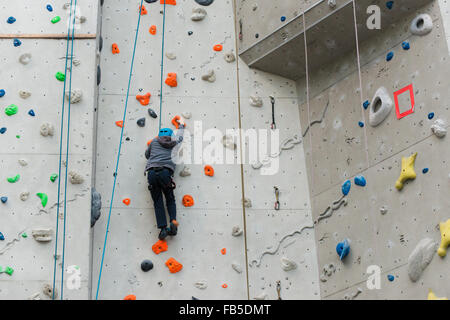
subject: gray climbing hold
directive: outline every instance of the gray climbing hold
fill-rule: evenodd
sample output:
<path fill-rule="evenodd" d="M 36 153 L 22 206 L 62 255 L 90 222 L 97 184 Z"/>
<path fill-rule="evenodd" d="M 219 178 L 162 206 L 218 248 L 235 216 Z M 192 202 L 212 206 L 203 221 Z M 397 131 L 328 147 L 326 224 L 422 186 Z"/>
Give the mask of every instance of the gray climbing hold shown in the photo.
<path fill-rule="evenodd" d="M 431 32 L 433 28 L 433 22 L 431 16 L 427 14 L 421 14 L 416 17 L 416 19 L 415 17 L 411 23 L 410 28 L 411 33 L 415 35 L 425 35 Z"/>
<path fill-rule="evenodd" d="M 244 198 L 244 207 L 246 208 L 250 208 L 252 207 L 252 203 L 250 199 L 246 198 Z"/>
<path fill-rule="evenodd" d="M 258 295 L 254 297 L 254 300 L 265 300 L 268 296 L 268 294 L 267 293 L 263 291 L 263 292 Z"/>
<path fill-rule="evenodd" d="M 361 288 L 357 288 L 357 291 L 355 293 L 351 294 L 347 294 L 344 296 L 344 300 L 352 300 L 356 298 L 361 292 L 362 294 L 362 290 Z"/>
<path fill-rule="evenodd" d="M 179 175 L 182 177 L 186 177 L 191 175 L 191 171 L 189 167 L 185 166 L 184 167 L 180 172 Z"/>
<path fill-rule="evenodd" d="M 192 115 L 190 112 L 182 112 L 182 114 L 180 114 L 184 117 L 182 118 L 189 119 L 193 116 Z"/>
<path fill-rule="evenodd" d="M 72 103 L 79 103 L 82 99 L 82 93 L 81 89 L 73 89 L 72 92 L 67 91 L 65 94 L 66 99 L 69 100 L 70 97 L 71 104 Z"/>
<path fill-rule="evenodd" d="M 238 226 L 234 226 L 232 229 L 232 236 L 237 237 L 243 234 L 243 230 Z"/>
<path fill-rule="evenodd" d="M 369 123 L 373 128 L 377 126 L 384 121 L 391 111 L 393 107 L 393 103 L 385 87 L 380 87 L 376 92 L 370 106 Z"/>
<path fill-rule="evenodd" d="M 31 96 L 31 92 L 25 90 L 21 90 L 19 91 L 19 95 L 22 99 L 26 99 L 30 97 Z"/>
<path fill-rule="evenodd" d="M 27 192 L 22 192 L 19 197 L 21 201 L 26 201 L 29 197 L 29 195 L 30 193 L 26 191 Z"/>
<path fill-rule="evenodd" d="M 24 53 L 26 54 L 22 54 L 19 58 L 19 62 L 24 65 L 26 65 L 30 63 L 31 61 L 32 55 L 29 53 Z"/>
<path fill-rule="evenodd" d="M 232 51 L 224 54 L 224 58 L 226 62 L 231 63 L 235 61 L 236 59 L 235 55 Z"/>
<path fill-rule="evenodd" d="M 157 118 L 157 115 L 153 109 L 149 108 L 148 111 L 149 115 L 153 118 Z"/>
<path fill-rule="evenodd" d="M 175 54 L 171 52 L 167 52 L 165 55 L 168 59 L 173 60 L 177 59 L 176 58 L 176 55 Z"/>
<path fill-rule="evenodd" d="M 32 235 L 35 240 L 39 242 L 48 242 L 52 241 L 52 236 L 53 232 L 52 229 L 48 228 L 38 228 L 32 230 Z"/>
<path fill-rule="evenodd" d="M 211 4 L 215 1 L 213 0 L 196 0 L 194 1 L 201 5 L 206 6 L 212 5 Z"/>
<path fill-rule="evenodd" d="M 37 292 L 33 294 L 26 299 L 28 300 L 41 300 L 40 295 L 40 294 L 41 293 Z"/>
<path fill-rule="evenodd" d="M 207 281 L 205 280 L 199 280 L 194 283 L 194 286 L 199 289 L 202 290 L 206 289 L 208 285 L 207 286 Z"/>
<path fill-rule="evenodd" d="M 445 121 L 442 119 L 436 119 L 431 127 L 431 130 L 437 137 L 442 138 L 446 135 L 447 131 L 446 126 L 447 125 Z"/>
<path fill-rule="evenodd" d="M 25 159 L 19 159 L 18 161 L 21 166 L 27 166 L 28 163 L 27 162 Z"/>
<path fill-rule="evenodd" d="M 142 260 L 141 266 L 141 270 L 145 272 L 147 272 L 153 269 L 153 265 L 152 261 L 151 261 L 147 259 L 143 261 Z"/>
<path fill-rule="evenodd" d="M 95 225 L 96 221 L 100 218 L 101 214 L 101 205 L 102 207 L 101 198 L 101 194 L 97 192 L 95 188 L 92 188 L 91 193 L 91 228 Z"/>
<path fill-rule="evenodd" d="M 45 137 L 49 136 L 53 136 L 54 134 L 54 129 L 53 125 L 48 123 L 44 123 L 43 125 L 42 123 L 40 130 L 40 134 Z"/>
<path fill-rule="evenodd" d="M 79 174 L 73 171 L 70 171 L 68 174 L 70 178 L 70 182 L 73 184 L 82 184 L 84 182 L 84 178 Z"/>
<path fill-rule="evenodd" d="M 383 215 L 385 215 L 388 211 L 387 207 L 383 206 L 381 207 L 380 208 L 380 213 Z"/>
<path fill-rule="evenodd" d="M 232 149 L 230 150 L 235 150 L 237 147 L 236 143 L 234 141 L 234 137 L 230 135 L 224 135 L 222 139 L 222 142 L 225 148 Z"/>
<path fill-rule="evenodd" d="M 255 107 L 262 107 L 263 103 L 263 101 L 261 97 L 254 96 L 250 96 L 250 104 Z"/>
<path fill-rule="evenodd" d="M 202 80 L 213 83 L 214 82 L 216 81 L 216 78 L 214 70 L 210 69 L 211 70 L 208 70 L 206 74 L 202 75 Z"/>
<path fill-rule="evenodd" d="M 207 13 L 205 9 L 201 8 L 194 8 L 192 11 L 191 20 L 194 21 L 201 21 L 206 17 Z"/>
<path fill-rule="evenodd" d="M 293 270 L 297 268 L 297 264 L 292 260 L 289 259 L 285 257 L 282 257 L 281 260 L 281 266 L 284 271 L 289 271 Z"/>
<path fill-rule="evenodd" d="M 336 270 L 335 265 L 331 263 L 324 265 L 324 266 L 322 270 L 322 276 L 321 274 L 320 279 L 322 282 L 326 282 L 327 281 L 327 277 L 330 277 Z"/>
<path fill-rule="evenodd" d="M 45 284 L 42 291 L 44 295 L 48 296 L 49 298 L 53 298 L 53 287 L 49 284 Z M 58 292 L 55 287 L 54 295 L 56 299 L 56 296 L 57 298 Z"/>
<path fill-rule="evenodd" d="M 328 3 L 329 7 L 334 8 L 336 7 L 336 0 L 328 0 Z"/>
<path fill-rule="evenodd" d="M 423 238 L 418 244 L 415 248 L 410 255 L 408 259 L 408 274 L 411 281 L 415 282 L 418 280 L 425 269 L 429 264 L 433 258 L 436 251 L 437 243 L 429 238 Z"/>
<path fill-rule="evenodd" d="M 137 125 L 140 127 L 144 127 L 145 125 L 146 120 L 145 118 L 141 118 L 137 120 Z"/>
<path fill-rule="evenodd" d="M 235 270 L 238 274 L 239 272 L 239 274 L 243 272 L 242 267 L 237 263 L 232 263 L 232 267 L 234 271 Z"/>

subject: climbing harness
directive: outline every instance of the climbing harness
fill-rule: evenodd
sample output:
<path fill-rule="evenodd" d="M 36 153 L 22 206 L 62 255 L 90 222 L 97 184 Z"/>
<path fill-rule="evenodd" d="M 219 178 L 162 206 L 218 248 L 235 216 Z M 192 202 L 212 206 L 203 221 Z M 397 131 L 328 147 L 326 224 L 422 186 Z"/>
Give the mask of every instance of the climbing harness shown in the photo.
<path fill-rule="evenodd" d="M 70 125 L 71 92 L 72 90 L 72 76 L 73 58 L 70 58 L 70 68 L 68 67 L 69 53 L 69 43 L 71 46 L 71 52 L 70 57 L 74 57 L 74 44 L 75 22 L 75 16 L 77 4 L 77 0 L 73 4 L 73 0 L 70 1 L 70 11 L 66 50 L 65 65 L 65 75 L 69 69 L 70 71 L 69 84 L 68 110 L 66 148 L 66 157 L 65 161 L 66 165 L 65 172 L 64 198 L 63 235 L 62 257 L 61 270 L 61 300 L 63 300 L 64 288 L 64 273 L 65 251 L 66 228 L 67 196 L 68 159 L 69 149 Z M 56 299 L 55 298 L 56 274 L 57 255 L 58 245 L 59 223 L 60 201 L 61 179 L 58 179 L 57 213 L 56 218 L 55 245 L 53 278 L 52 293 L 52 300 Z M 62 143 L 64 126 L 65 94 L 67 81 L 67 77 L 64 77 L 63 98 L 61 113 L 61 128 L 60 137 L 59 160 L 59 172 L 58 177 L 61 177 L 62 149 Z M 72 36 L 71 33 L 71 26 L 72 28 Z"/>
<path fill-rule="evenodd" d="M 275 100 L 274 96 L 270 96 L 272 107 L 272 121 L 271 128 L 272 130 L 276 129 L 275 118 Z"/>
<path fill-rule="evenodd" d="M 281 282 L 279 279 L 276 283 L 276 287 L 278 298 L 278 300 L 282 300 L 281 295 Z"/>
<path fill-rule="evenodd" d="M 279 188 L 275 186 L 274 185 L 274 189 L 276 201 L 274 207 L 274 209 L 278 211 L 279 210 L 280 210 L 279 193 Z"/>

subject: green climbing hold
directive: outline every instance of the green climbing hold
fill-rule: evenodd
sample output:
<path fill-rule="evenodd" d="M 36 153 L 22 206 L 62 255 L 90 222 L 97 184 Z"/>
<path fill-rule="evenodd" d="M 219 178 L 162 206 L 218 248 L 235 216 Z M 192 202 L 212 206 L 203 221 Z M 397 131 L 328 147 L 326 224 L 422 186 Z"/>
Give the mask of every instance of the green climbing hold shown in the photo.
<path fill-rule="evenodd" d="M 36 195 L 41 199 L 41 203 L 44 208 L 46 206 L 48 201 L 48 197 L 47 194 L 43 193 L 37 193 Z"/>
<path fill-rule="evenodd" d="M 27 233 L 24 232 L 24 234 L 23 232 L 21 236 L 24 238 L 27 238 L 28 237 Z"/>
<path fill-rule="evenodd" d="M 65 79 L 65 74 L 61 73 L 62 72 L 57 72 L 55 76 L 57 80 L 62 81 L 66 80 Z"/>
<path fill-rule="evenodd" d="M 61 19 L 61 17 L 59 16 L 57 16 L 52 19 L 51 20 L 52 23 L 54 24 L 60 21 Z"/>
<path fill-rule="evenodd" d="M 50 180 L 53 182 L 55 182 L 56 178 L 57 180 L 58 175 L 57 174 L 53 174 L 50 176 Z"/>
<path fill-rule="evenodd" d="M 8 267 L 5 268 L 4 272 L 11 276 L 13 274 L 14 270 L 14 269 L 8 266 Z"/>
<path fill-rule="evenodd" d="M 14 177 L 7 178 L 7 181 L 11 183 L 15 183 L 16 182 L 20 179 L 20 175 L 18 174 Z"/>
<path fill-rule="evenodd" d="M 16 135 L 16 138 L 19 139 L 20 139 L 20 135 Z"/>
<path fill-rule="evenodd" d="M 6 115 L 11 116 L 17 114 L 18 110 L 18 107 L 16 105 L 12 104 L 6 108 L 5 111 Z"/>

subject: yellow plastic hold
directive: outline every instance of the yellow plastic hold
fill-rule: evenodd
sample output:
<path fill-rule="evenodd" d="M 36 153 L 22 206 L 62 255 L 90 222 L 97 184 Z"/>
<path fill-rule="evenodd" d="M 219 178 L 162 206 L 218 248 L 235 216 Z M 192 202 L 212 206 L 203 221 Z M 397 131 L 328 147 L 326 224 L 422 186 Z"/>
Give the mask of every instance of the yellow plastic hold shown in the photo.
<path fill-rule="evenodd" d="M 429 289 L 428 298 L 428 300 L 449 300 L 445 297 L 438 297 L 433 293 L 431 289 Z"/>
<path fill-rule="evenodd" d="M 450 220 L 449 218 L 446 222 L 442 222 L 439 224 L 441 235 L 441 242 L 440 247 L 439 247 L 437 252 L 439 256 L 444 257 L 446 256 L 447 247 L 450 245 Z"/>
<path fill-rule="evenodd" d="M 417 156 L 417 152 L 408 158 L 402 157 L 401 173 L 399 178 L 396 182 L 395 186 L 398 190 L 402 190 L 405 182 L 408 180 L 416 178 L 416 174 L 414 168 L 415 160 Z"/>

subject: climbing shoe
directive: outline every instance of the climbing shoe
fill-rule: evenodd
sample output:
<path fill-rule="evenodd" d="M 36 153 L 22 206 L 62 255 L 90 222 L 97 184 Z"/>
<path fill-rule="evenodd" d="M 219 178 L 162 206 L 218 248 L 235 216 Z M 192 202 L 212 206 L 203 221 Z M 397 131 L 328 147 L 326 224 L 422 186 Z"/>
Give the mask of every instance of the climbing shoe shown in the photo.
<path fill-rule="evenodd" d="M 160 241 L 161 240 L 164 240 L 169 234 L 169 229 L 166 227 L 163 228 L 162 227 L 158 237 Z"/>
<path fill-rule="evenodd" d="M 176 236 L 177 234 L 177 229 L 178 229 L 176 220 L 174 220 L 170 223 L 170 227 L 168 233 L 171 236 Z"/>

